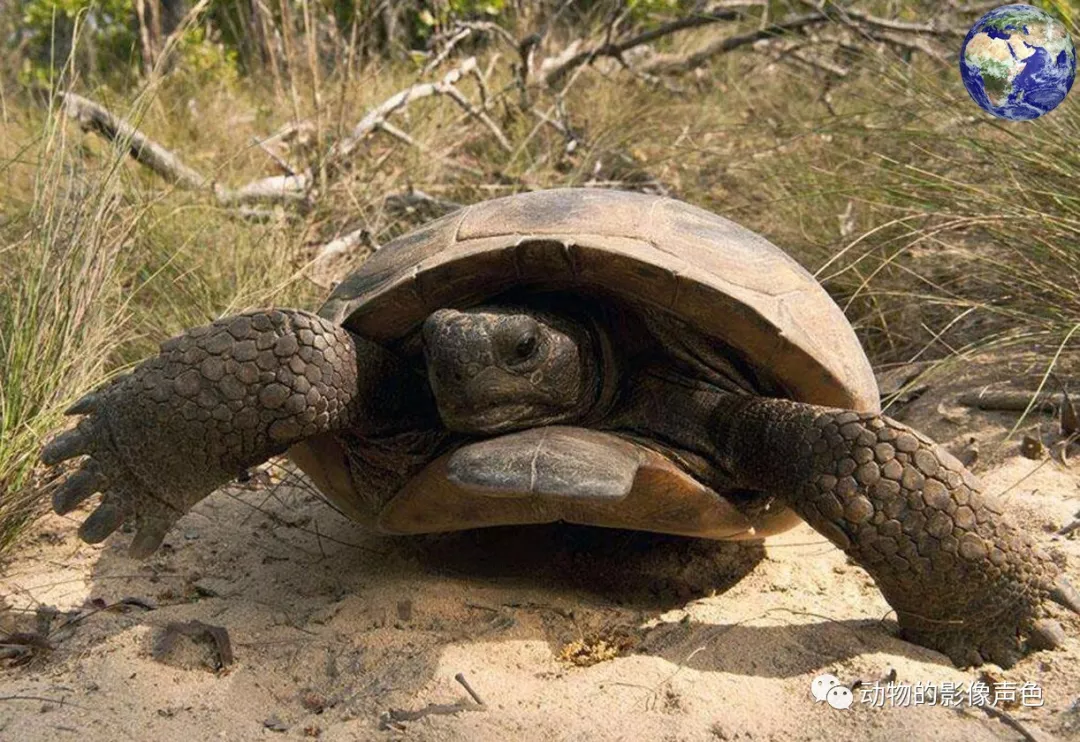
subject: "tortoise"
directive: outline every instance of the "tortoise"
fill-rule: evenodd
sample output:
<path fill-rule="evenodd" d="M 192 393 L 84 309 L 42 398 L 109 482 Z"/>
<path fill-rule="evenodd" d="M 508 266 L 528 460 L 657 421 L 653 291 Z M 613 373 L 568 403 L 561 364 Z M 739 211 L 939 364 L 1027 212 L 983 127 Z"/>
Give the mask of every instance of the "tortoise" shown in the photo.
<path fill-rule="evenodd" d="M 43 449 L 45 464 L 88 455 L 53 493 L 53 508 L 64 514 L 98 491 L 104 498 L 78 530 L 84 541 L 98 543 L 125 523 L 136 528 L 129 553 L 141 559 L 156 550 L 175 521 L 204 496 L 252 466 L 285 451 L 342 513 L 382 532 L 404 534 L 559 521 L 731 540 L 760 539 L 805 521 L 869 572 L 897 614 L 903 637 L 943 652 L 957 664 L 1012 663 L 1027 649 L 1059 643 L 1062 631 L 1050 615 L 1050 601 L 1080 612 L 1080 600 L 1053 560 L 1019 529 L 958 461 L 927 437 L 883 415 L 870 363 L 842 312 L 806 269 L 765 239 L 728 220 L 674 199 L 594 189 L 559 189 L 508 196 L 462 208 L 386 245 L 336 288 L 317 314 L 277 307 L 226 317 L 173 338 L 130 373 L 82 398 L 67 411 L 82 418 Z"/>

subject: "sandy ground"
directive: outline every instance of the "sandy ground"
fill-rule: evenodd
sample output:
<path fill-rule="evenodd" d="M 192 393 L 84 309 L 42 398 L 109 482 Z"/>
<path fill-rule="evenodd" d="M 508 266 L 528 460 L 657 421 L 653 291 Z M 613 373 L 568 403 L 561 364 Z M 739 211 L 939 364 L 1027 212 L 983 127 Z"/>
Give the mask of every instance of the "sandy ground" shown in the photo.
<path fill-rule="evenodd" d="M 874 707 L 856 687 L 853 707 L 843 711 L 813 700 L 810 680 L 829 672 L 846 684 L 874 682 L 894 672 L 897 684 L 1032 682 L 1042 688 L 1042 707 L 998 703 L 1036 740 L 1080 738 L 1080 619 L 1062 617 L 1069 639 L 1063 649 L 1033 653 L 1012 669 L 955 670 L 942 655 L 896 639 L 896 624 L 867 575 L 812 530 L 803 526 L 761 546 L 732 546 L 578 528 L 503 529 L 415 539 L 391 539 L 363 533 L 303 488 L 286 487 L 219 491 L 183 520 L 160 553 L 142 564 L 125 557 L 126 536 L 93 548 L 77 541 L 74 528 L 86 513 L 42 519 L 7 566 L 0 587 L 6 606 L 0 625 L 6 632 L 42 629 L 53 607 L 46 648 L 11 662 L 0 677 L 0 738 L 7 740 L 241 740 L 308 737 L 326 740 L 956 740 L 1023 739 L 1021 733 L 977 708 L 929 703 Z M 1014 442 L 998 446 L 1016 414 L 969 412 L 952 404 L 956 390 L 971 388 L 972 378 L 1023 376 L 1032 369 L 1019 365 L 949 375 L 896 414 L 959 452 L 976 437 L 982 454 L 974 469 L 1048 549 L 1068 559 L 1072 582 L 1080 586 L 1080 539 L 1055 534 L 1080 510 L 1076 466 L 1021 457 Z M 167 623 L 194 619 L 226 628 L 235 662 L 221 669 L 218 646 L 204 638 L 177 637 L 170 651 L 161 651 Z M 486 705 L 478 706 L 455 678 L 460 673 Z M 1042 419 L 1043 438 L 1054 439 L 1055 423 Z"/>

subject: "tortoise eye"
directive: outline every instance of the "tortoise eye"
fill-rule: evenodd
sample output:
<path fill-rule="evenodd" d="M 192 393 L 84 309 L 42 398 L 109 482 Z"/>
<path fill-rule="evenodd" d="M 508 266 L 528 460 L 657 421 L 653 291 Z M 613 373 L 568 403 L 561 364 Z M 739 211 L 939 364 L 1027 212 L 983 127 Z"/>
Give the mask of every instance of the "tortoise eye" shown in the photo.
<path fill-rule="evenodd" d="M 514 351 L 516 358 L 521 361 L 526 360 L 534 354 L 538 346 L 538 338 L 534 332 L 530 331 L 520 338 L 515 346 Z"/>

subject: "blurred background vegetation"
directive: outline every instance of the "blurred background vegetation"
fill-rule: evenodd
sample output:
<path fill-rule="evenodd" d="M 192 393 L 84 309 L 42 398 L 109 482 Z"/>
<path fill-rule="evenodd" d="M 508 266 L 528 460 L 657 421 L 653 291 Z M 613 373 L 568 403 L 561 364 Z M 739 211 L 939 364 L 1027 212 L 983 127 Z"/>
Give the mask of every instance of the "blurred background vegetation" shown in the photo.
<path fill-rule="evenodd" d="M 668 194 L 723 214 L 764 234 L 817 274 L 848 315 L 878 369 L 1013 348 L 1030 354 L 1042 374 L 1080 342 L 1080 209 L 1075 184 L 1080 173 L 1080 114 L 1073 98 L 1039 121 L 1017 124 L 997 121 L 977 108 L 962 86 L 955 61 L 966 29 L 995 2 L 868 0 L 535 0 L 8 0 L 0 15 L 0 554 L 43 508 L 55 477 L 36 461 L 42 442 L 63 424 L 62 409 L 80 395 L 138 360 L 179 329 L 252 306 L 275 303 L 316 308 L 328 288 L 380 244 L 458 205 L 529 189 L 562 186 L 612 187 Z M 195 175 L 187 180 L 132 160 L 131 130 L 109 133 L 94 109 L 123 120 L 169 151 Z M 1076 32 L 1074 0 L 1038 2 Z M 422 97 L 417 86 L 441 82 L 434 94 Z"/>

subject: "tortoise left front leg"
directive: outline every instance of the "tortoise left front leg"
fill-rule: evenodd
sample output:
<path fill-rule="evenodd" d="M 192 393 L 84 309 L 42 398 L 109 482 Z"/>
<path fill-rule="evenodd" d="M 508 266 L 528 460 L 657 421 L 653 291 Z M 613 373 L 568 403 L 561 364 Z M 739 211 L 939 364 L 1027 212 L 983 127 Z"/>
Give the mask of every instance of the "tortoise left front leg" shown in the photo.
<path fill-rule="evenodd" d="M 67 412 L 83 416 L 76 427 L 56 437 L 42 450 L 42 460 L 50 465 L 82 456 L 81 464 L 55 490 L 52 503 L 56 512 L 65 515 L 96 492 L 102 492 L 101 503 L 79 528 L 80 537 L 91 543 L 99 543 L 126 522 L 137 529 L 129 553 L 142 559 L 156 550 L 173 524 L 204 497 L 245 470 L 287 450 L 292 444 L 324 433 L 346 430 L 382 436 L 420 428 L 434 418 L 425 379 L 395 354 L 317 316 L 295 309 L 268 309 L 225 318 L 162 343 L 161 350 L 114 383 L 83 398 Z"/>
<path fill-rule="evenodd" d="M 713 421 L 724 461 L 743 485 L 780 494 L 805 520 L 867 570 L 895 610 L 904 638 L 946 653 L 957 665 L 976 665 L 989 660 L 1008 667 L 1022 654 L 1024 637 L 1039 634 L 1047 645 L 1061 630 L 1046 618 L 1045 602 L 1051 599 L 1080 613 L 1080 599 L 1045 552 L 1010 522 L 996 498 L 981 492 L 975 478 L 952 455 L 926 437 L 885 416 L 816 406 L 775 399 L 741 398 L 728 402 Z"/>

